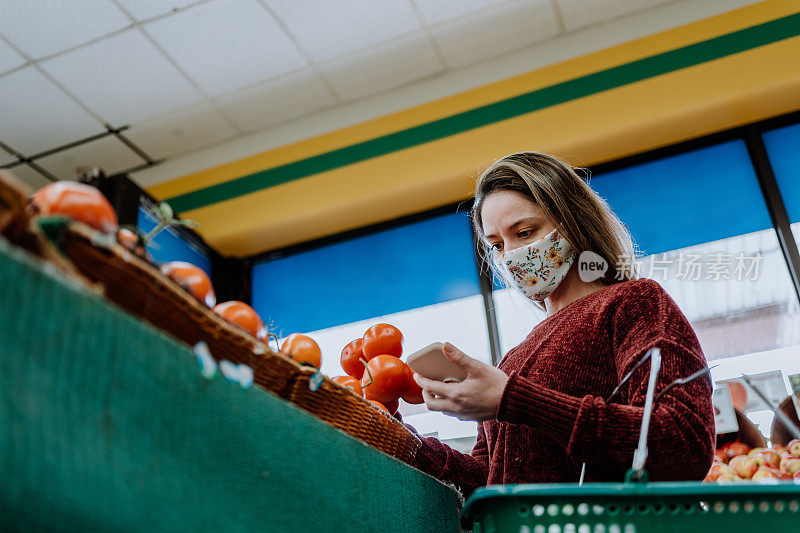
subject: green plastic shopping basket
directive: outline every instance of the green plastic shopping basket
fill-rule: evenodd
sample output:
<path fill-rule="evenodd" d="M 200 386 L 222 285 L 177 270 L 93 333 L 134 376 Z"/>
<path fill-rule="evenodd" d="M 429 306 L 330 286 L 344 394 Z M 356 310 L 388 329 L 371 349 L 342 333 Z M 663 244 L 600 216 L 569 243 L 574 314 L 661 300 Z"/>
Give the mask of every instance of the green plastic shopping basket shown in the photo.
<path fill-rule="evenodd" d="M 576 484 L 535 484 L 491 486 L 476 490 L 462 508 L 462 527 L 475 533 L 525 532 L 530 533 L 652 533 L 677 531 L 681 533 L 723 531 L 730 533 L 742 531 L 800 531 L 800 483 L 784 481 L 773 484 L 764 484 L 748 482 L 722 485 L 693 482 L 643 482 Z"/>

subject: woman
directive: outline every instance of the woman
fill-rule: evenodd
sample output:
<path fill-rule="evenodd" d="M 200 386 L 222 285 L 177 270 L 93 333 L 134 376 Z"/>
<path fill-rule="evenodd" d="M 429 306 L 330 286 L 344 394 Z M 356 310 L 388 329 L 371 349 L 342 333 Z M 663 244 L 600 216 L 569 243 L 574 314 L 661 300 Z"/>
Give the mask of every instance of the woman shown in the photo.
<path fill-rule="evenodd" d="M 685 377 L 707 366 L 695 333 L 677 305 L 655 281 L 639 279 L 631 268 L 634 252 L 629 233 L 598 195 L 566 163 L 545 154 L 526 152 L 504 157 L 488 168 L 478 180 L 472 213 L 475 230 L 485 245 L 496 270 L 548 314 L 520 345 L 509 351 L 496 368 L 469 357 L 446 343 L 445 356 L 465 369 L 468 377 L 460 383 L 442 383 L 414 374 L 429 409 L 480 423 L 477 444 L 470 455 L 455 451 L 433 438 L 424 438 L 414 465 L 442 480 L 457 484 L 466 495 L 482 485 L 542 482 L 577 482 L 586 462 L 585 481 L 623 481 L 637 444 L 649 374 L 649 362 L 639 367 L 611 402 L 604 401 L 649 348 L 659 346 L 663 360 L 657 383 L 657 392 L 675 379 Z M 705 378 L 672 389 L 660 399 L 653 411 L 648 440 L 649 456 L 645 467 L 652 480 L 702 480 L 712 462 L 715 440 L 710 381 Z M 582 280 L 577 267 L 577 256 L 587 250 L 603 257 L 609 268 L 601 278 Z"/>

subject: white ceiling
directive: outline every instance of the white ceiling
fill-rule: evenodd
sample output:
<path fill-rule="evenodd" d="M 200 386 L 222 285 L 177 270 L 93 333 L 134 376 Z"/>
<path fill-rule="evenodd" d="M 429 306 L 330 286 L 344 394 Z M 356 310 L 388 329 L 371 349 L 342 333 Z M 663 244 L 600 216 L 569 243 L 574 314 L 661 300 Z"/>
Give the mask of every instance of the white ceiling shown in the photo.
<path fill-rule="evenodd" d="M 328 109 L 339 108 L 397 88 L 448 75 L 467 66 L 571 34 L 676 0 L 336 0 L 69 0 L 3 0 L 3 14 L 0 18 L 0 142 L 26 157 L 114 128 L 130 125 L 122 133 L 153 159 L 170 158 L 237 138 Z M 42 167 L 60 178 L 70 178 L 76 166 L 101 166 L 110 173 L 143 165 L 145 161 L 113 136 L 37 160 Z M 25 179 L 42 181 L 31 168 L 15 168 Z M 745 0 L 703 0 L 718 5 L 752 3 Z M 0 149 L 0 166 L 16 160 Z"/>

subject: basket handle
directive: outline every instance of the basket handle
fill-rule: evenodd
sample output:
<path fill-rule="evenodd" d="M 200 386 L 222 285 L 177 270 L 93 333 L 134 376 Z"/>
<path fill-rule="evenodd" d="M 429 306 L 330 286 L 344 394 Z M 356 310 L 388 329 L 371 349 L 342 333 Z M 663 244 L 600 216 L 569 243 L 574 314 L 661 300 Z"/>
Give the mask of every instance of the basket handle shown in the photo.
<path fill-rule="evenodd" d="M 661 356 L 659 347 L 653 347 L 650 351 L 652 351 L 648 387 L 646 395 L 642 423 L 639 436 L 639 441 L 637 449 L 634 454 L 630 477 L 635 480 L 639 480 L 643 477 L 644 465 L 648 456 L 647 440 L 652 412 L 657 379 L 661 366 Z"/>

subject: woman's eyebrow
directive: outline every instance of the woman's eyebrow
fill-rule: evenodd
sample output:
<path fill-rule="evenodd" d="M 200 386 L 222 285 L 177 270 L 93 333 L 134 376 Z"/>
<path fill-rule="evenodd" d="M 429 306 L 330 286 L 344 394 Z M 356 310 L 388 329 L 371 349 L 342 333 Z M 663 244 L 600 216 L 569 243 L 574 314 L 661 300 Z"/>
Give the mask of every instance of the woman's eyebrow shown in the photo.
<path fill-rule="evenodd" d="M 530 217 L 526 217 L 518 220 L 512 224 L 508 228 L 509 230 L 513 230 L 521 225 L 532 222 L 539 222 L 540 217 L 536 216 L 532 216 Z M 497 235 L 493 234 L 485 235 L 485 239 L 497 238 Z"/>
<path fill-rule="evenodd" d="M 530 216 L 532 217 L 527 217 L 519 220 L 509 226 L 509 229 L 514 229 L 522 225 L 532 222 L 538 222 L 540 217 L 534 216 Z"/>

